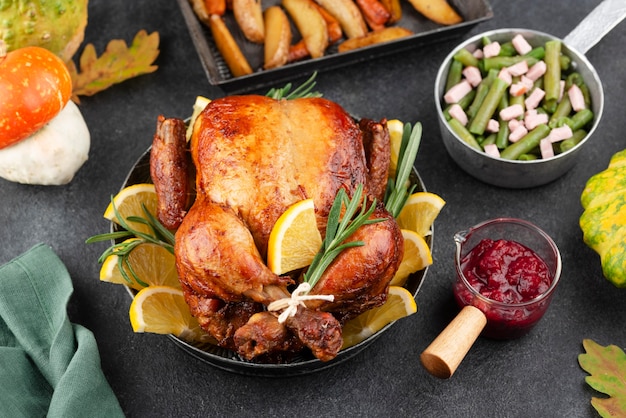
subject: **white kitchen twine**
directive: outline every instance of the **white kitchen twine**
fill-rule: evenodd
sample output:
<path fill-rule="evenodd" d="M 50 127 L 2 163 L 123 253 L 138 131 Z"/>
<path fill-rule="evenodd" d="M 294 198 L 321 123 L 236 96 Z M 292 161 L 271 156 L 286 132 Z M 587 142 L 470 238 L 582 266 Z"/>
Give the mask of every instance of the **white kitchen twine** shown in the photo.
<path fill-rule="evenodd" d="M 334 295 L 310 295 L 306 294 L 311 290 L 311 286 L 308 282 L 303 282 L 292 292 L 291 297 L 279 299 L 270 303 L 268 306 L 268 311 L 278 311 L 284 308 L 284 311 L 279 315 L 278 322 L 282 324 L 290 317 L 294 316 L 296 314 L 298 306 L 306 306 L 304 303 L 305 300 L 319 300 L 334 301 Z"/>

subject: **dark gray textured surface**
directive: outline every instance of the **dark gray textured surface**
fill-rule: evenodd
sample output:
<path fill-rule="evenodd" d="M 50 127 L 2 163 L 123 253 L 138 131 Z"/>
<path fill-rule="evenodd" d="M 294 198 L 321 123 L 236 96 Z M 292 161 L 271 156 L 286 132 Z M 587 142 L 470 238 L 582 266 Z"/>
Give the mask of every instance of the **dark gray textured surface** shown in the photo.
<path fill-rule="evenodd" d="M 359 356 L 329 370 L 302 377 L 279 379 L 248 377 L 218 370 L 189 356 L 163 336 L 133 334 L 128 319 L 129 298 L 122 288 L 98 282 L 98 258 L 105 245 L 86 245 L 84 239 L 109 228 L 102 215 L 111 194 L 116 193 L 134 162 L 150 145 L 157 115 L 188 117 L 196 95 L 218 97 L 224 94 L 208 84 L 175 1 L 130 2 L 92 0 L 86 38 L 101 53 L 108 39 L 121 38 L 130 41 L 139 28 L 161 33 L 161 51 L 158 72 L 131 80 L 82 101 L 81 109 L 93 135 L 90 159 L 69 185 L 61 187 L 34 187 L 0 181 L 0 241 L 0 262 L 6 262 L 41 241 L 50 244 L 69 268 L 76 289 L 70 304 L 70 318 L 94 331 L 101 353 L 103 370 L 128 417 L 169 416 L 405 416 L 438 417 L 495 416 L 522 417 L 557 416 L 580 417 L 595 416 L 589 398 L 600 395 L 587 386 L 577 360 L 585 338 L 626 348 L 626 290 L 617 289 L 602 277 L 598 256 L 583 244 L 578 219 L 582 211 L 578 200 L 587 178 L 605 168 L 612 154 L 626 147 L 626 85 L 624 81 L 626 24 L 619 25 L 587 54 L 604 81 L 606 100 L 604 118 L 593 142 L 575 168 L 551 184 L 531 190 L 507 190 L 488 186 L 464 174 L 447 155 L 439 136 L 433 100 L 433 82 L 439 64 L 458 39 L 416 49 L 350 67 L 318 74 L 318 89 L 356 115 L 373 118 L 396 118 L 424 123 L 424 136 L 416 165 L 428 189 L 448 201 L 435 226 L 434 263 L 417 298 L 419 313 L 400 322 Z M 501 342 L 479 339 L 454 376 L 445 382 L 430 376 L 419 363 L 419 355 L 457 312 L 450 290 L 453 274 L 453 233 L 484 220 L 500 216 L 520 217 L 536 223 L 552 236 L 563 252 L 563 278 L 548 313 L 531 334 L 517 341 Z M 501 27 L 525 27 L 565 36 L 599 1 L 515 1 L 493 0 L 494 18 L 474 28 L 470 34 Z"/>

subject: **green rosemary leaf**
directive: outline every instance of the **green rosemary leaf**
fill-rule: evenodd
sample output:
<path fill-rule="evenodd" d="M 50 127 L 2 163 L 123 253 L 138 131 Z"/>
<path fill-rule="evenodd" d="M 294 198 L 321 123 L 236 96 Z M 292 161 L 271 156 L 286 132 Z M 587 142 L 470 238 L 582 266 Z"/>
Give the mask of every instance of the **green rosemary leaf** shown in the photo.
<path fill-rule="evenodd" d="M 292 87 L 292 83 L 287 83 L 284 87 L 280 88 L 274 88 L 270 89 L 266 96 L 275 99 L 285 99 L 290 100 L 299 98 L 314 97 L 320 97 L 323 95 L 321 93 L 312 91 L 316 84 L 315 79 L 317 72 L 314 72 L 311 77 L 298 87 L 294 91 L 290 93 Z"/>
<path fill-rule="evenodd" d="M 361 199 L 363 190 L 363 186 L 359 184 L 351 200 L 348 196 L 343 188 L 339 190 L 331 207 L 327 221 L 326 236 L 321 249 L 316 255 L 304 276 L 304 281 L 309 283 L 312 289 L 323 274 L 326 269 L 341 252 L 348 248 L 365 245 L 363 241 L 355 241 L 345 242 L 351 235 L 363 225 L 375 223 L 383 221 L 385 219 L 369 219 L 376 207 L 376 200 L 373 201 L 369 208 L 366 207 L 366 198 Z M 340 215 L 341 211 L 345 205 L 345 210 L 343 216 Z M 361 206 L 359 214 L 354 218 L 354 215 Z"/>
<path fill-rule="evenodd" d="M 410 185 L 409 179 L 417 154 L 421 140 L 422 132 L 422 126 L 419 122 L 411 128 L 411 124 L 404 124 L 403 137 L 398 159 L 398 165 L 396 173 L 396 178 L 389 181 L 385 197 L 385 206 L 390 213 L 395 217 L 397 217 L 409 196 L 415 188 L 415 185 Z"/>
<path fill-rule="evenodd" d="M 173 234 L 163 226 L 155 216 L 150 213 L 144 205 L 141 206 L 146 217 L 136 216 L 130 216 L 125 219 L 122 217 L 113 201 L 113 195 L 111 201 L 113 205 L 114 214 L 117 221 L 122 230 L 109 233 L 99 234 L 88 238 L 85 242 L 88 243 L 101 242 L 106 240 L 119 241 L 123 239 L 135 237 L 136 239 L 117 242 L 106 249 L 99 258 L 98 262 L 102 264 L 109 256 L 114 255 L 120 257 L 117 261 L 120 273 L 124 279 L 130 284 L 135 282 L 144 287 L 149 285 L 141 280 L 134 270 L 129 260 L 129 255 L 137 246 L 147 242 L 156 244 L 161 246 L 174 255 L 174 245 L 175 239 Z M 150 227 L 151 233 L 146 233 L 135 230 L 129 225 L 127 221 L 137 222 L 146 225 Z"/>

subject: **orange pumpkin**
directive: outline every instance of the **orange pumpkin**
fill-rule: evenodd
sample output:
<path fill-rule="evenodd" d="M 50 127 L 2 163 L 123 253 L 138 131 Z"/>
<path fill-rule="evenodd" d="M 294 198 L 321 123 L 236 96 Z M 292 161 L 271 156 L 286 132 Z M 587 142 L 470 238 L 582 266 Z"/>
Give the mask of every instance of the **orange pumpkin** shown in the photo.
<path fill-rule="evenodd" d="M 50 51 L 40 47 L 25 47 L 6 53 L 0 40 L 0 149 L 8 146 L 30 136 L 53 118 L 64 108 L 72 93 L 72 84 L 69 72 L 62 60 Z"/>

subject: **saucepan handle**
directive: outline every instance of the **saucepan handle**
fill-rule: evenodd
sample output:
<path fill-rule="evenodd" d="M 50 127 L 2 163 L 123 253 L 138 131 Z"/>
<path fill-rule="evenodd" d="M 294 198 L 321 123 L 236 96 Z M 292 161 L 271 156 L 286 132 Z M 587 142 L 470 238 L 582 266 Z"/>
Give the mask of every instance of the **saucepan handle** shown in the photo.
<path fill-rule="evenodd" d="M 422 364 L 428 372 L 437 377 L 442 378 L 450 378 L 482 331 L 486 324 L 487 320 L 483 312 L 474 306 L 466 305 L 455 318 L 422 353 L 420 358 Z"/>

